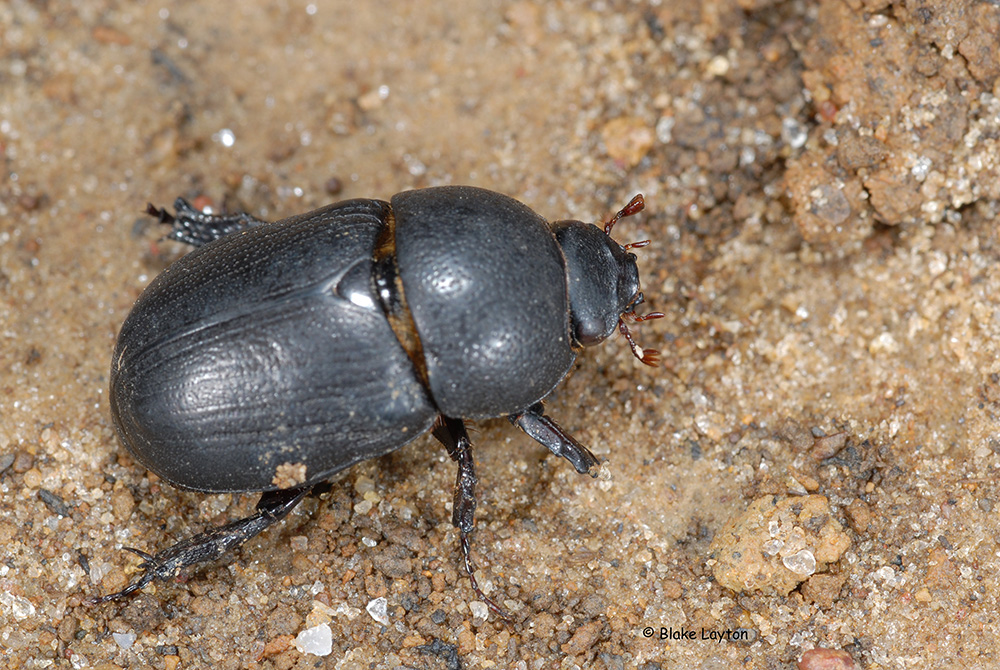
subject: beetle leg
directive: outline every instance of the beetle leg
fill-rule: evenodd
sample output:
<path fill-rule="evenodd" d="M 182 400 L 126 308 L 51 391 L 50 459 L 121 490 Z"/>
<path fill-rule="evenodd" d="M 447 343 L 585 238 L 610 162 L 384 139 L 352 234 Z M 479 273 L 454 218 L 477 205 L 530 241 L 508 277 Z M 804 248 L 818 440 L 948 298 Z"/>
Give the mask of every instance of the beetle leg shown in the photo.
<path fill-rule="evenodd" d="M 476 569 L 471 556 L 471 533 L 474 527 L 474 515 L 477 504 L 475 488 L 478 482 L 476 475 L 470 440 L 463 421 L 443 416 L 433 430 L 433 434 L 446 448 L 452 460 L 458 464 L 458 472 L 454 495 L 452 524 L 459 530 L 465 566 L 473 589 L 477 596 L 484 601 L 491 610 L 506 621 L 513 621 L 512 617 L 484 593 L 479 586 L 474 573 Z"/>
<path fill-rule="evenodd" d="M 591 451 L 566 432 L 549 417 L 544 415 L 543 405 L 539 401 L 520 413 L 508 415 L 510 422 L 518 427 L 529 436 L 547 448 L 553 453 L 568 460 L 580 474 L 589 474 L 594 477 L 598 475 L 597 468 L 600 463 Z"/>
<path fill-rule="evenodd" d="M 165 237 L 197 247 L 235 232 L 239 232 L 251 227 L 266 223 L 246 213 L 240 213 L 229 215 L 218 215 L 205 213 L 195 208 L 185 198 L 177 198 L 174 203 L 175 214 L 171 214 L 164 208 L 157 208 L 151 204 L 147 205 L 146 213 L 157 218 L 162 223 L 173 226 L 171 231 Z"/>
<path fill-rule="evenodd" d="M 452 524 L 463 533 L 471 533 L 474 526 L 474 516 L 477 504 L 475 488 L 478 483 L 471 448 L 471 441 L 462 420 L 442 417 L 442 421 L 434 427 L 433 434 L 446 448 L 452 460 L 458 464 L 459 468 L 454 494 Z"/>
<path fill-rule="evenodd" d="M 168 580 L 177 576 L 181 570 L 189 566 L 214 560 L 245 542 L 285 517 L 315 487 L 311 486 L 263 492 L 256 507 L 257 512 L 253 515 L 187 538 L 153 555 L 131 548 L 126 549 L 142 557 L 144 561 L 139 567 L 145 571 L 142 577 L 121 591 L 108 595 L 91 597 L 85 601 L 88 606 L 122 598 L 141 589 L 154 580 Z"/>

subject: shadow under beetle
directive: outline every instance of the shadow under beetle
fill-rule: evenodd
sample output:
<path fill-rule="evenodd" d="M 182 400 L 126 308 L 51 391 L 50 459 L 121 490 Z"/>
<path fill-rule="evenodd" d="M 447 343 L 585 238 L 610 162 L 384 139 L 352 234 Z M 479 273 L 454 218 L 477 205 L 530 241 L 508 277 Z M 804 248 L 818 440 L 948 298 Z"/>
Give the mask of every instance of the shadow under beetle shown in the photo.
<path fill-rule="evenodd" d="M 637 346 L 625 322 L 660 318 L 660 313 L 634 314 L 642 299 L 635 255 L 628 250 L 649 242 L 620 245 L 609 236 L 616 222 L 643 209 L 642 195 L 637 196 L 603 227 L 567 220 L 550 224 L 516 199 L 467 185 L 405 191 L 386 201 L 356 198 L 270 224 L 248 215 L 207 215 L 178 198 L 174 215 L 150 205 L 148 212 L 173 228 L 167 237 L 198 247 L 159 274 L 140 296 L 121 328 L 110 369 L 110 406 L 117 433 L 134 458 L 176 487 L 212 493 L 262 491 L 256 514 L 186 539 L 154 555 L 129 548 L 143 559 L 143 576 L 119 592 L 87 600 L 91 605 L 127 596 L 156 579 L 170 579 L 185 567 L 218 558 L 286 516 L 315 487 L 350 465 L 395 451 L 430 429 L 458 465 L 452 522 L 459 530 L 465 565 L 475 592 L 498 616 L 510 617 L 477 586 L 470 545 L 476 505 L 474 460 L 464 420 L 503 416 L 584 474 L 597 475 L 597 458 L 545 414 L 541 402 L 567 374 L 580 348 L 601 342 L 618 329 L 641 362 L 656 366 L 658 352 Z"/>

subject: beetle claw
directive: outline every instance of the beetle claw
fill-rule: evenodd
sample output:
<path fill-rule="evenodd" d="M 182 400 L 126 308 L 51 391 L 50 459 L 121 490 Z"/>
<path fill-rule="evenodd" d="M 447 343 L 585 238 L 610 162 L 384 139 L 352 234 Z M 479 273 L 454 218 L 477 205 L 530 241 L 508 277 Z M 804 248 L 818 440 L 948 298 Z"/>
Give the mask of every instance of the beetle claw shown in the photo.
<path fill-rule="evenodd" d="M 164 208 L 157 208 L 151 203 L 147 203 L 145 213 L 158 219 L 159 222 L 164 224 L 173 225 L 176 220 L 175 217 Z"/>
<path fill-rule="evenodd" d="M 132 553 L 144 559 L 144 564 L 143 562 L 142 567 L 153 564 L 156 561 L 154 556 L 136 548 L 130 547 L 123 547 L 123 549 Z"/>
<path fill-rule="evenodd" d="M 142 589 L 154 579 L 159 577 L 157 572 L 157 568 L 154 564 L 155 558 L 144 552 L 131 548 L 125 547 L 125 549 L 141 556 L 147 560 L 139 567 L 145 571 L 141 578 L 130 584 L 120 591 L 102 596 L 94 596 L 87 598 L 83 601 L 86 606 L 93 606 L 120 599 Z"/>

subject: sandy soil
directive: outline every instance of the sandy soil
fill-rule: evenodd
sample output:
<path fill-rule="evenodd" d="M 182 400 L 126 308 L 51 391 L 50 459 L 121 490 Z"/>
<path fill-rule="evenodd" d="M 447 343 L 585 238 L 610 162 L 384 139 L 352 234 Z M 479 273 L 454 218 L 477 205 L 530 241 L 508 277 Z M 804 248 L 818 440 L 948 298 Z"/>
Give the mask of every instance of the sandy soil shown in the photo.
<path fill-rule="evenodd" d="M 1000 364 L 998 360 L 1000 257 L 1000 6 L 969 0 L 821 0 L 816 3 L 733 0 L 658 2 L 354 2 L 171 3 L 13 0 L 0 6 L 0 511 L 0 664 L 5 667 L 304 668 L 820 668 L 998 667 L 1000 545 Z M 483 584 L 516 615 L 513 625 L 485 618 L 462 570 L 456 533 L 449 524 L 454 467 L 431 437 L 343 473 L 328 492 L 227 559 L 123 602 L 88 609 L 84 598 L 124 587 L 139 563 L 121 545 L 149 551 L 251 511 L 257 496 L 180 493 L 144 470 L 115 440 L 106 402 L 109 359 L 118 327 L 144 285 L 184 251 L 141 213 L 147 201 L 168 205 L 176 196 L 277 219 L 344 197 L 387 197 L 406 188 L 466 182 L 514 195 L 547 218 L 602 219 L 642 191 L 648 211 L 620 225 L 622 238 L 654 240 L 639 253 L 648 305 L 667 317 L 638 327 L 640 342 L 663 350 L 664 366 L 653 371 L 634 361 L 621 338 L 587 352 L 547 404 L 552 415 L 609 463 L 610 481 L 581 477 L 501 419 L 476 426 L 481 497 L 475 541 Z M 333 632 L 329 655 L 302 654 L 300 632 L 318 626 Z M 812 648 L 835 649 L 837 666 L 821 666 Z"/>

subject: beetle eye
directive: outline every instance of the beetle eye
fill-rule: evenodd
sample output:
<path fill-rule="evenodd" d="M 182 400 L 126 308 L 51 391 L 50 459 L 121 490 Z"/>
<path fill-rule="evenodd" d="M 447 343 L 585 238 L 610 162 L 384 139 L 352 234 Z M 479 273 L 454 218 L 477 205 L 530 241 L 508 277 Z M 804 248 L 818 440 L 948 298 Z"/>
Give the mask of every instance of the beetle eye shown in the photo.
<path fill-rule="evenodd" d="M 637 292 L 632 300 L 626 308 L 625 313 L 633 313 L 636 307 L 644 302 L 644 296 L 641 291 Z"/>

